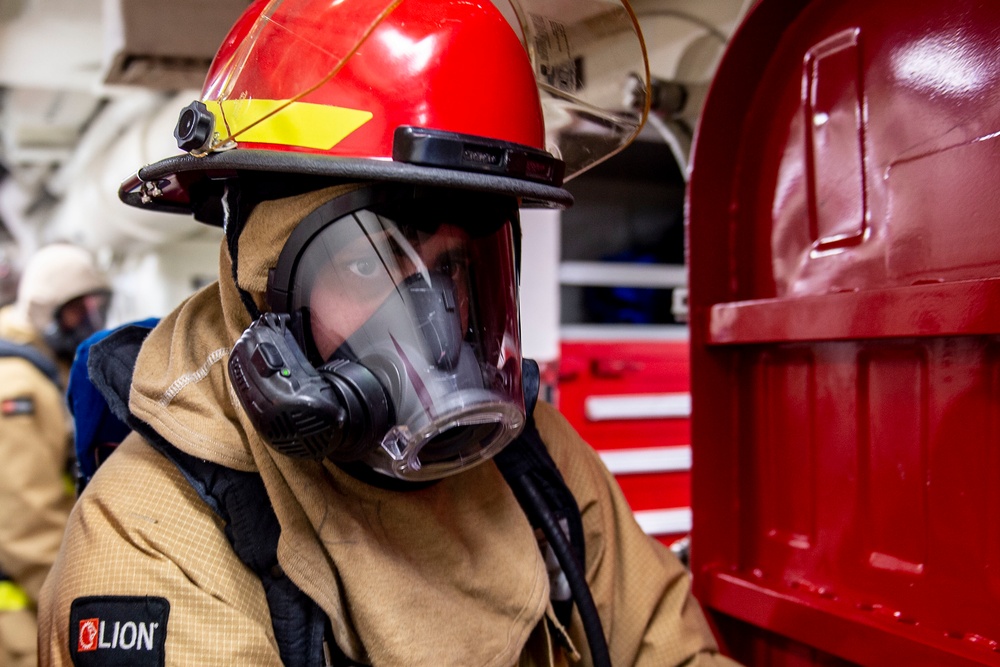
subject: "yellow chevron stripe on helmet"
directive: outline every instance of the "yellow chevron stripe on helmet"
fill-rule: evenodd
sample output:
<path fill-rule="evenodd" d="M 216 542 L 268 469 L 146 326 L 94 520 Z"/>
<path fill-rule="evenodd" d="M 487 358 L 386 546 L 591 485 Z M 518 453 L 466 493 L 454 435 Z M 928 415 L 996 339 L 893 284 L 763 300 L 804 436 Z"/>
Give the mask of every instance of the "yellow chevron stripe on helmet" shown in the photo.
<path fill-rule="evenodd" d="M 244 99 L 242 100 L 206 101 L 205 105 L 216 118 L 216 132 L 223 144 L 229 139 L 237 141 L 293 146 L 324 150 L 330 149 L 374 117 L 371 112 L 353 109 L 286 100 Z"/>

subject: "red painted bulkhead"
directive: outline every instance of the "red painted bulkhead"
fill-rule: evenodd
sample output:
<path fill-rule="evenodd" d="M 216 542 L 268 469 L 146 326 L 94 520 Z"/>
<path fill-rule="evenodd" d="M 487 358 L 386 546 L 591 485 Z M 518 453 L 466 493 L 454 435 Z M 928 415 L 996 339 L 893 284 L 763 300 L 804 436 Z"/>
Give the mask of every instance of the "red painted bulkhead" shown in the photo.
<path fill-rule="evenodd" d="M 761 0 L 737 31 L 717 72 L 696 136 L 688 199 L 692 405 L 692 568 L 696 594 L 710 613 L 726 649 L 748 665 L 1000 665 L 1000 170 L 1000 4 L 970 0 L 894 2 Z"/>

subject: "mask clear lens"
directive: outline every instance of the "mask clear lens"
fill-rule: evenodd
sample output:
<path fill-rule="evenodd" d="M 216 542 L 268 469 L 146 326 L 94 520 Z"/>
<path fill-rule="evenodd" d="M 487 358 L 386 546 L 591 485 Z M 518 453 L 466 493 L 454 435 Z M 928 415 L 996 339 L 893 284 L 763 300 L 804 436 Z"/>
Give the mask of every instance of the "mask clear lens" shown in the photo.
<path fill-rule="evenodd" d="M 521 362 L 514 263 L 513 224 L 516 209 L 511 199 L 468 195 L 397 201 L 355 211 L 327 223 L 302 246 L 291 283 L 291 309 L 308 322 L 307 345 L 320 363 L 343 358 L 360 364 L 375 374 L 389 398 L 396 421 L 385 434 L 372 434 L 382 443 L 362 460 L 378 472 L 403 479 L 420 480 L 444 477 L 488 459 L 519 434 L 525 419 L 520 372 Z"/>

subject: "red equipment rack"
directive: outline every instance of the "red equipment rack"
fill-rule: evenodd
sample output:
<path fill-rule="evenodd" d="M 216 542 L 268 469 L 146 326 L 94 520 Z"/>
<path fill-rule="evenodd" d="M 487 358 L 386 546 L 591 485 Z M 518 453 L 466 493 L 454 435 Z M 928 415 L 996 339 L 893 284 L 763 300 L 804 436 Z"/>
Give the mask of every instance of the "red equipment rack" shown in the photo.
<path fill-rule="evenodd" d="M 760 0 L 736 33 L 718 69 L 700 121 L 692 162 L 688 204 L 692 404 L 692 569 L 696 594 L 710 614 L 725 649 L 747 665 L 1000 665 L 1000 270 L 1000 3 L 975 1 Z"/>
<path fill-rule="evenodd" d="M 690 494 L 690 392 L 688 338 L 686 333 L 667 339 L 641 336 L 641 330 L 630 339 L 587 338 L 562 340 L 558 397 L 559 409 L 585 440 L 598 451 L 615 477 L 640 525 L 649 534 L 669 546 L 689 533 L 691 525 Z"/>

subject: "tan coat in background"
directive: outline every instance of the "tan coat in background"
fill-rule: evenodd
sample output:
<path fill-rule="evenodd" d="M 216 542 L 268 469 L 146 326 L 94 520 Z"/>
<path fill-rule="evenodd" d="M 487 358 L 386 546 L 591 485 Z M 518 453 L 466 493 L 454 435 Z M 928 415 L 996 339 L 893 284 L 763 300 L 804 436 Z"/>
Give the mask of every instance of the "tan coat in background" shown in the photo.
<path fill-rule="evenodd" d="M 34 608 L 43 582 L 57 554 L 72 504 L 72 495 L 67 488 L 65 476 L 71 444 L 69 416 L 61 389 L 31 363 L 19 357 L 0 358 L 0 407 L 7 401 L 19 401 L 6 410 L 0 409 L 0 461 L 3 467 L 0 476 L 0 570 L 27 595 L 30 607 L 19 610 L 0 611 L 0 666 L 29 667 L 36 663 L 36 624 Z M 0 337 L 14 342 L 32 344 L 43 353 L 47 350 L 39 341 L 32 327 L 10 306 L 0 310 Z"/>

